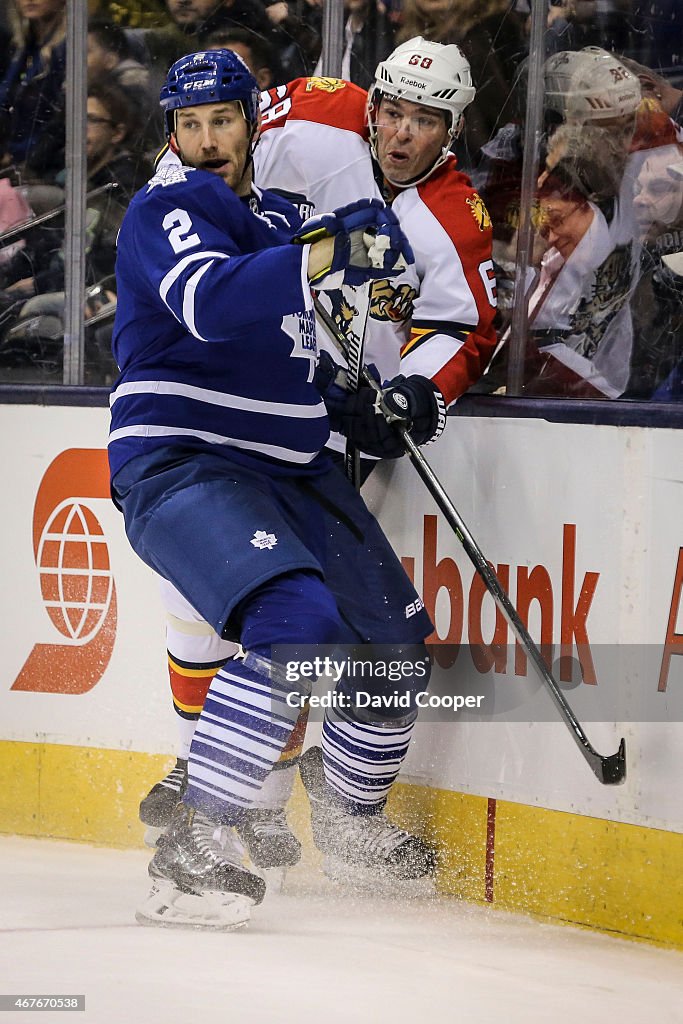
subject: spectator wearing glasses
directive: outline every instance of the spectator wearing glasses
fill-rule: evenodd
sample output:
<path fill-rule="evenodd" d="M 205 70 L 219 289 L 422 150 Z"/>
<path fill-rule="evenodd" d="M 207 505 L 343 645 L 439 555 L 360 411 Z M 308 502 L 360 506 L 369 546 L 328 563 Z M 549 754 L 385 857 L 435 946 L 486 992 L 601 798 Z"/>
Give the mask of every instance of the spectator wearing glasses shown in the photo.
<path fill-rule="evenodd" d="M 98 80 L 90 83 L 88 90 L 86 144 L 88 193 L 111 182 L 118 185 L 116 192 L 88 197 L 86 223 L 86 285 L 88 289 L 98 289 L 98 299 L 86 305 L 86 316 L 93 313 L 101 302 L 115 302 L 114 271 L 116 251 L 116 237 L 129 201 L 150 176 L 151 168 L 142 158 L 127 148 L 137 134 L 137 121 L 126 92 L 112 82 Z M 11 329 L 12 346 L 4 345 L 4 358 L 21 359 L 21 346 L 28 348 L 28 333 L 38 331 L 38 337 L 45 337 L 48 331 L 40 332 L 35 318 L 49 318 L 49 333 L 54 339 L 50 349 L 61 349 L 61 334 L 55 324 L 64 317 L 64 224 L 61 216 L 27 234 L 27 245 L 3 271 L 3 286 L 18 299 L 26 298 Z M 49 357 L 54 364 L 59 356 L 50 350 Z M 43 344 L 39 357 L 47 356 Z M 26 325 L 27 337 L 22 334 L 22 324 Z M 56 180 L 62 184 L 61 174 Z"/>
<path fill-rule="evenodd" d="M 529 339 L 524 394 L 541 396 L 585 398 L 616 398 L 622 394 L 627 384 L 632 337 L 629 301 L 634 286 L 633 249 L 630 244 L 615 244 L 612 228 L 594 193 L 590 192 L 571 159 L 566 156 L 539 180 L 537 220 L 540 235 L 547 246 L 540 263 L 540 276 L 529 306 Z"/>

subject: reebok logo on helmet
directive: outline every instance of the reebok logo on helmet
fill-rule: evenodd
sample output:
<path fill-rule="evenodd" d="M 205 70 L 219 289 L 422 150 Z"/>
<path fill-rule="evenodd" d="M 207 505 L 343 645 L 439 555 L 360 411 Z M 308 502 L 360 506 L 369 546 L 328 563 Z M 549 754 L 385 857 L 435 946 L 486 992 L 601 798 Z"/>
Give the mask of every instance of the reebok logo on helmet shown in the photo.
<path fill-rule="evenodd" d="M 416 88 L 421 90 L 425 90 L 427 86 L 425 82 L 424 82 L 409 78 L 401 74 L 400 79 L 400 84 L 406 86 Z"/>

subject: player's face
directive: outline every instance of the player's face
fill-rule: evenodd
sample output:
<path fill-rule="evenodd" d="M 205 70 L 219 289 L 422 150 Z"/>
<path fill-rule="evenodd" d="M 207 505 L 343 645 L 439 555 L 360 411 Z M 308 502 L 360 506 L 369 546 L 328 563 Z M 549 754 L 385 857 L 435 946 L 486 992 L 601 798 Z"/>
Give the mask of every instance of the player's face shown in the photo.
<path fill-rule="evenodd" d="M 376 145 L 378 161 L 383 172 L 392 182 L 407 183 L 425 173 L 438 157 L 442 149 L 448 142 L 448 131 L 444 116 L 437 109 L 408 101 L 385 97 L 381 100 L 376 123 L 377 141 Z"/>
<path fill-rule="evenodd" d="M 251 174 L 245 174 L 249 153 L 249 127 L 243 116 L 241 106 L 236 100 L 222 103 L 202 105 L 177 111 L 175 139 L 183 162 L 190 166 L 208 171 L 219 176 L 239 195 L 248 195 L 251 183 Z"/>

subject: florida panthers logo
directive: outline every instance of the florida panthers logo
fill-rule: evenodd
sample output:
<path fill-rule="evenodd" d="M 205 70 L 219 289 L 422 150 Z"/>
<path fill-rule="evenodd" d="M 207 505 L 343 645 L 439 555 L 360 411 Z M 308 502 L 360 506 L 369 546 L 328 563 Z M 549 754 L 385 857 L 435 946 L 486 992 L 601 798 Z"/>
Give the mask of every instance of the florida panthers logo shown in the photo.
<path fill-rule="evenodd" d="M 395 323 L 402 323 L 408 321 L 412 316 L 414 300 L 417 294 L 416 290 L 406 283 L 395 286 L 389 280 L 373 281 L 371 293 L 370 315 L 375 319 L 384 321 L 389 320 Z"/>
<path fill-rule="evenodd" d="M 371 289 L 369 313 L 373 320 L 388 321 L 399 324 L 411 320 L 414 300 L 417 294 L 416 290 L 406 283 L 395 286 L 390 280 L 377 280 L 372 283 Z M 347 300 L 341 290 L 327 293 L 332 305 L 332 316 L 339 330 L 346 336 L 349 332 L 356 310 Z"/>
<path fill-rule="evenodd" d="M 327 77 L 311 77 L 306 84 L 306 91 L 309 92 L 313 89 L 318 89 L 326 92 L 333 93 L 346 87 L 346 82 L 335 78 Z"/>
<path fill-rule="evenodd" d="M 479 195 L 475 192 L 474 195 L 466 199 L 466 203 L 470 208 L 472 214 L 479 228 L 482 232 L 491 228 L 492 224 L 490 216 L 486 207 Z"/>

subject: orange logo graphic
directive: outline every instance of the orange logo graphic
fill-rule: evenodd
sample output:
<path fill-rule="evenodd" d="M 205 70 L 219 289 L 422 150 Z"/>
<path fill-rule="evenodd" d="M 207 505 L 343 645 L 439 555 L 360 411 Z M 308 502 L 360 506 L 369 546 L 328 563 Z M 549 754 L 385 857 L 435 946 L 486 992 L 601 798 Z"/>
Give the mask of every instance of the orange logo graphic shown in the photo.
<path fill-rule="evenodd" d="M 58 641 L 34 646 L 11 689 L 23 691 L 80 694 L 90 691 L 101 678 L 110 660 L 114 645 L 117 617 L 116 594 L 106 539 L 101 526 L 87 499 L 109 499 L 109 476 L 106 451 L 94 449 L 68 449 L 56 457 L 46 471 L 37 493 L 33 517 L 33 547 L 45 609 L 60 637 Z"/>

